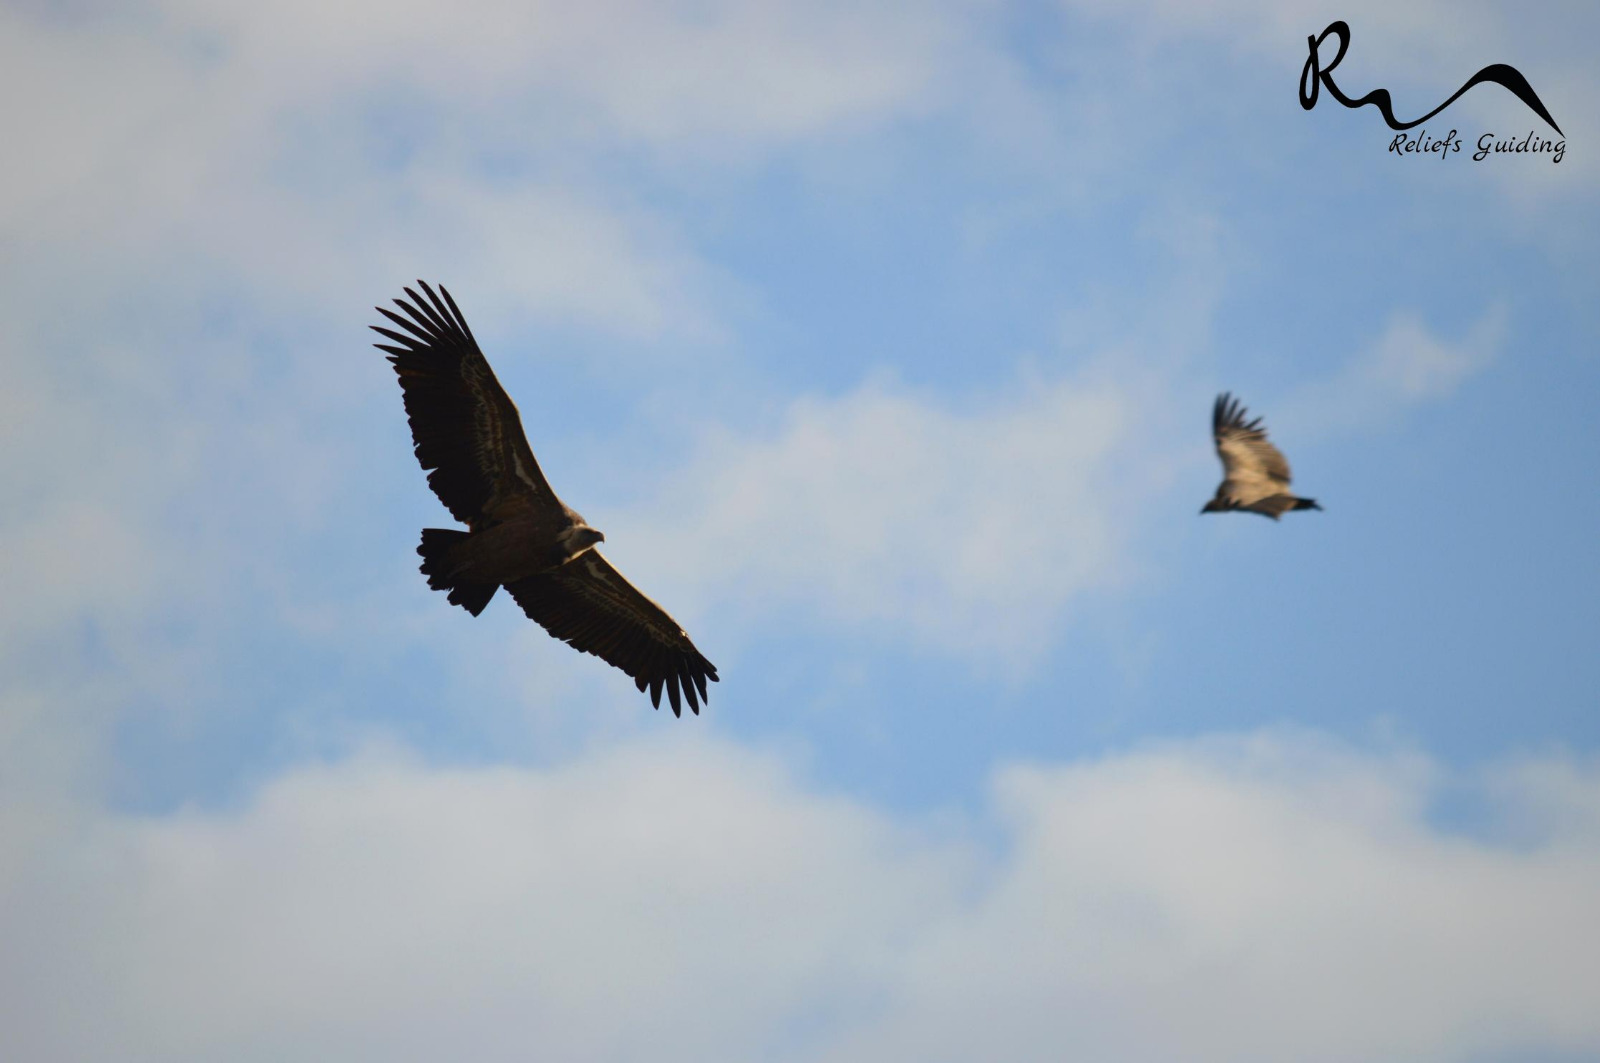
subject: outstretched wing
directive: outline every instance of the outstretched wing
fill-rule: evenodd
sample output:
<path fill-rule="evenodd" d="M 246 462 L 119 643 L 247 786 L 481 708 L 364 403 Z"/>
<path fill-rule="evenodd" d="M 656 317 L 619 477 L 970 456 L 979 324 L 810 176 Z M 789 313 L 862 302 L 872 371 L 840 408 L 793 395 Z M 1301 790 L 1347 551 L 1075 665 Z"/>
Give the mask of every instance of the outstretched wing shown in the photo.
<path fill-rule="evenodd" d="M 1291 479 L 1290 467 L 1282 453 L 1269 442 L 1259 417 L 1246 421 L 1247 413 L 1242 404 L 1225 391 L 1216 400 L 1213 416 L 1213 432 L 1216 449 L 1224 468 L 1225 479 L 1241 483 L 1261 484 L 1265 486 L 1287 487 Z"/>
<path fill-rule="evenodd" d="M 408 287 L 404 290 L 411 300 L 395 299 L 404 317 L 381 307 L 375 308 L 403 332 L 376 325 L 370 327 L 394 343 L 374 345 L 387 353 L 398 375 L 419 462 L 428 475 L 429 486 L 457 520 L 474 528 L 492 522 L 518 506 L 559 504 L 539 468 L 522 429 L 516 407 L 497 380 L 448 291 L 441 286 L 442 299 L 424 282 L 419 281 L 427 300 Z"/>
<path fill-rule="evenodd" d="M 695 647 L 684 630 L 659 606 L 620 575 L 599 552 L 591 549 L 561 567 L 506 585 L 507 590 L 528 615 L 553 636 L 602 659 L 633 677 L 639 690 L 649 689 L 652 702 L 659 709 L 662 686 L 667 690 L 674 715 L 681 715 L 680 691 L 697 715 L 700 702 L 707 700 L 707 680 L 718 681 L 717 670 Z"/>

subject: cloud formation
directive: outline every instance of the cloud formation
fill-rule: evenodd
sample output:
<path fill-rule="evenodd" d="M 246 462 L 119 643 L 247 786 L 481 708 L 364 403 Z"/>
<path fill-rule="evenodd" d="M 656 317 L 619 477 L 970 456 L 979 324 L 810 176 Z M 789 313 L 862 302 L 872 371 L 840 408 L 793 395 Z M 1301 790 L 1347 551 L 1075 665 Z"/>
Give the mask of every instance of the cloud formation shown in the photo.
<path fill-rule="evenodd" d="M 1431 328 L 1415 310 L 1398 309 L 1391 313 L 1378 335 L 1329 378 L 1307 384 L 1284 405 L 1283 423 L 1312 436 L 1354 430 L 1410 406 L 1447 399 L 1464 383 L 1490 366 L 1503 348 L 1508 330 L 1509 313 L 1503 304 L 1488 307 L 1452 339 Z"/>
<path fill-rule="evenodd" d="M 1417 756 L 1364 754 L 1305 734 L 1270 733 L 1168 746 L 1078 763 L 1001 767 L 979 823 L 937 826 L 808 789 L 782 761 L 710 740 L 623 746 L 553 769 L 427 767 L 390 748 L 275 778 L 241 808 L 153 817 L 11 808 L 0 824 L 0 931 L 7 942 L 0 1009 L 11 1050 L 29 1060 L 83 1059 L 525 1059 L 531 1045 L 552 1058 L 874 1060 L 1060 1059 L 1064 1054 L 1116 1060 L 1460 1060 L 1497 1052 L 1600 1051 L 1590 988 L 1600 976 L 1600 932 L 1589 915 L 1600 883 L 1600 776 L 1594 764 L 1532 759 L 1481 778 L 1451 777 Z M 1517 827 L 1493 838 L 1452 833 L 1429 818 L 1439 794 L 1458 787 L 1493 793 Z"/>
<path fill-rule="evenodd" d="M 1120 382 L 1088 375 L 1054 381 L 1027 373 L 1000 398 L 955 406 L 877 379 L 835 399 L 795 400 L 772 429 L 710 434 L 692 459 L 661 486 L 662 504 L 626 518 L 641 530 L 620 540 L 642 545 L 646 563 L 683 584 L 682 590 L 731 608 L 772 612 L 780 603 L 797 605 L 813 617 L 863 630 L 892 630 L 927 645 L 986 659 L 1000 652 L 1024 659 L 1048 644 L 1055 618 L 1082 592 L 1113 585 L 1128 575 L 1127 537 L 1117 528 L 1161 486 L 1155 445 L 1136 429 L 1134 405 Z"/>
<path fill-rule="evenodd" d="M 288 4 L 256 9 L 168 0 L 131 13 L 92 3 L 57 12 L 24 5 L 0 10 L 0 91 L 31 102 L 8 129 L 13 162 L 0 177 L 0 233 L 29 251 L 34 269 L 71 276 L 80 293 L 103 297 L 153 271 L 203 287 L 244 283 L 258 302 L 328 310 L 428 268 L 480 293 L 480 303 L 513 302 L 535 315 L 631 336 L 704 335 L 711 326 L 706 290 L 717 278 L 661 213 L 640 204 L 636 180 L 618 180 L 617 153 L 644 152 L 634 175 L 652 172 L 651 153 L 758 157 L 829 135 L 862 131 L 922 108 L 948 51 L 962 46 L 958 8 L 775 3 L 516 3 Z"/>

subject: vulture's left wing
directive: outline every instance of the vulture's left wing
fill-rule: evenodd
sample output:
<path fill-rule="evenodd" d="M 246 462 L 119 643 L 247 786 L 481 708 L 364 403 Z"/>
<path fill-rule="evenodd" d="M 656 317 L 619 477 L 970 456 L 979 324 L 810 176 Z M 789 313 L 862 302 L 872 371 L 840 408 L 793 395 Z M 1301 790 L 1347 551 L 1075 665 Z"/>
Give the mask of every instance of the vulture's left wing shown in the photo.
<path fill-rule="evenodd" d="M 649 689 L 652 702 L 659 709 L 662 686 L 666 687 L 674 714 L 681 715 L 680 691 L 697 715 L 700 702 L 707 700 L 707 680 L 718 681 L 716 668 L 696 649 L 686 632 L 658 605 L 631 584 L 592 548 L 559 568 L 506 585 L 506 589 L 529 616 L 553 636 L 602 659 L 633 677 L 639 690 Z"/>
<path fill-rule="evenodd" d="M 1268 439 L 1260 417 L 1248 421 L 1246 408 L 1235 398 L 1224 392 L 1216 400 L 1213 417 L 1214 445 L 1223 464 L 1226 479 L 1250 482 L 1265 479 L 1286 487 L 1291 481 L 1290 467 L 1284 456 Z"/>

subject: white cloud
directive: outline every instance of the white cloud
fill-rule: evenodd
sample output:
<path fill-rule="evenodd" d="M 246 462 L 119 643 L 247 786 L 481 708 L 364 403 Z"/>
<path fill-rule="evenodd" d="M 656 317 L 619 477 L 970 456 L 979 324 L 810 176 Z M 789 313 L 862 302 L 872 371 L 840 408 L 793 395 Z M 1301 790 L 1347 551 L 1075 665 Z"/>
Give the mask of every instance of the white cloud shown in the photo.
<path fill-rule="evenodd" d="M 779 1059 L 1450 1060 L 1497 1052 L 1600 1051 L 1591 987 L 1600 979 L 1600 931 L 1590 916 L 1600 881 L 1600 768 L 1558 760 L 1530 760 L 1489 777 L 1494 799 L 1540 828 L 1509 844 L 1448 832 L 1429 823 L 1426 810 L 1444 787 L 1467 785 L 1417 757 L 1363 754 L 1303 735 L 1269 734 L 1178 745 L 1090 762 L 1002 769 L 978 834 L 999 827 L 996 850 L 801 786 L 781 762 L 713 742 L 682 741 L 614 750 L 553 770 L 428 768 L 387 750 L 277 778 L 241 809 L 144 817 L 10 805 L 0 824 L 0 1013 L 12 1052 L 29 1059 L 524 1059 L 531 1044 L 553 1059 Z"/>
<path fill-rule="evenodd" d="M 1015 769 L 1002 774 L 998 791 L 1015 839 L 1015 859 L 997 886 L 967 918 L 929 939 L 910 965 L 899 1016 L 861 1037 L 836 1058 L 1057 1059 L 1066 1047 L 1088 1058 L 1128 1060 L 1432 1060 L 1543 1047 L 1600 1049 L 1600 1030 L 1584 1000 L 1598 973 L 1595 931 L 1585 912 L 1600 869 L 1592 833 L 1600 808 L 1589 793 L 1558 804 L 1566 829 L 1531 850 L 1504 849 L 1437 830 L 1423 818 L 1436 782 L 1427 766 L 1405 758 L 1372 758 L 1280 738 L 1260 737 L 1239 743 L 1206 744 L 1064 768 Z M 1533 777 L 1571 770 L 1560 762 L 1540 765 Z"/>
<path fill-rule="evenodd" d="M 399 79 L 440 100 L 498 104 L 528 92 L 551 92 L 575 117 L 607 127 L 622 139 L 667 142 L 708 135 L 775 143 L 828 131 L 839 124 L 878 119 L 912 107 L 938 72 L 943 52 L 959 43 L 953 22 L 961 7 L 888 3 L 867 8 L 831 1 L 824 3 L 608 0 L 582 5 L 491 0 L 459 5 L 429 2 L 323 4 L 304 0 L 268 7 L 226 7 L 176 0 L 166 8 L 186 32 L 214 39 L 223 58 L 290 97 L 308 101 L 322 93 Z"/>
<path fill-rule="evenodd" d="M 1047 645 L 1059 611 L 1084 591 L 1111 586 L 1129 575 L 1127 524 L 1162 483 L 1152 442 L 1135 428 L 1133 403 L 1120 385 L 1091 375 L 1055 381 L 1026 374 L 1002 396 L 956 408 L 876 380 L 838 398 L 796 400 L 770 430 L 709 434 L 694 459 L 661 486 L 662 503 L 610 523 L 632 552 L 628 571 L 651 572 L 649 584 L 671 586 L 673 600 L 715 599 L 722 608 L 772 610 L 793 603 L 816 617 L 864 630 L 889 628 L 916 641 L 988 660 L 1001 653 L 1012 664 Z M 1149 395 L 1139 403 L 1141 422 L 1157 400 Z"/>
<path fill-rule="evenodd" d="M 771 151 L 839 131 L 863 130 L 922 106 L 946 51 L 962 43 L 952 10 L 775 3 L 298 3 L 268 6 L 193 4 L 175 0 L 133 14 L 110 8 L 49 15 L 12 7 L 0 12 L 0 91 L 29 102 L 8 130 L 9 164 L 0 175 L 0 233 L 30 257 L 30 272 L 72 277 L 78 310 L 158 276 L 196 290 L 243 281 L 261 304 L 327 311 L 421 273 L 449 276 L 491 301 L 516 302 L 538 313 L 636 336 L 708 331 L 708 285 L 720 281 L 657 212 L 639 204 L 615 167 L 616 153 L 708 143 L 712 154 Z"/>
<path fill-rule="evenodd" d="M 1429 327 L 1415 311 L 1397 310 L 1391 314 L 1377 337 L 1331 377 L 1304 385 L 1282 405 L 1281 423 L 1294 425 L 1296 433 L 1306 437 L 1343 432 L 1391 414 L 1406 406 L 1448 398 L 1468 379 L 1490 366 L 1501 350 L 1507 331 L 1509 316 L 1505 306 L 1497 304 L 1486 308 L 1480 317 L 1459 331 L 1459 338 L 1447 339 Z"/>
<path fill-rule="evenodd" d="M 896 941 L 948 896 L 950 855 L 913 846 L 894 826 L 843 801 L 803 796 L 776 766 L 711 746 L 610 753 L 584 765 L 543 773 L 510 770 L 434 771 L 382 756 L 294 774 L 269 788 L 241 815 L 182 814 L 166 820 L 104 820 L 18 848 L 8 837 L 5 903 L 4 1015 L 11 1049 L 24 1058 L 277 1059 L 291 1056 L 524 1059 L 533 1044 L 552 1058 L 750 1058 L 781 1036 L 796 1006 L 852 1006 Z"/>
<path fill-rule="evenodd" d="M 1380 337 L 1367 356 L 1353 367 L 1353 373 L 1374 388 L 1411 401 L 1447 396 L 1465 379 L 1488 365 L 1504 338 L 1507 315 L 1503 306 L 1489 308 L 1458 343 L 1448 343 L 1433 335 L 1415 314 L 1399 313 L 1392 315 Z"/>

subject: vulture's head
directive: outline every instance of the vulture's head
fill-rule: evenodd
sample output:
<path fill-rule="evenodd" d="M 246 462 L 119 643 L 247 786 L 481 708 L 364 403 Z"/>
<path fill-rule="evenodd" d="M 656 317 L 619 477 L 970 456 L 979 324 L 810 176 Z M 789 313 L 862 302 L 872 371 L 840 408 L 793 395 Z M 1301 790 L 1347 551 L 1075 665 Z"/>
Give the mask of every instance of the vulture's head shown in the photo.
<path fill-rule="evenodd" d="M 569 561 L 605 539 L 604 533 L 585 524 L 576 524 L 562 534 L 561 539 L 565 552 L 565 556 Z"/>

